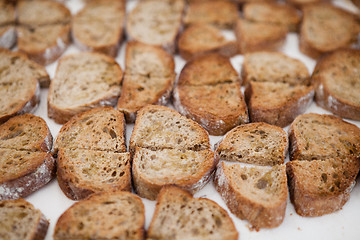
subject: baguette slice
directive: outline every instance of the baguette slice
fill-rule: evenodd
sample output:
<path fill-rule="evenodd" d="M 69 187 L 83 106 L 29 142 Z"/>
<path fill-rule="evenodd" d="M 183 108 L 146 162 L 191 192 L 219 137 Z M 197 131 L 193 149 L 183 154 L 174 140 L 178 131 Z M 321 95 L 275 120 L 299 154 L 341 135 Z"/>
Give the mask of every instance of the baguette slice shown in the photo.
<path fill-rule="evenodd" d="M 0 47 L 3 48 L 10 48 L 15 45 L 16 40 L 15 21 L 16 19 L 15 10 L 14 6 L 9 3 L 5 0 L 1 0 L 0 3 Z"/>
<path fill-rule="evenodd" d="M 163 0 L 151 0 L 147 1 L 140 1 L 130 13 L 127 15 L 126 26 L 127 35 L 129 39 L 152 45 L 160 46 L 171 53 L 175 52 L 175 42 L 177 35 L 180 30 L 182 17 L 185 5 L 185 1 L 183 0 L 161 1 Z"/>
<path fill-rule="evenodd" d="M 28 196 L 30 194 L 36 191 L 51 181 L 55 175 L 55 161 L 51 154 L 44 152 L 34 152 L 0 148 L 0 200 L 16 199 Z"/>
<path fill-rule="evenodd" d="M 115 57 L 117 54 L 123 35 L 123 29 L 125 17 L 125 1 L 109 0 L 105 1 L 99 0 L 95 0 L 85 5 L 85 7 L 72 19 L 72 36 L 77 46 L 82 50 L 100 52 Z"/>
<path fill-rule="evenodd" d="M 330 158 L 330 159 L 307 161 L 301 161 L 304 159 L 300 159 L 297 161 L 291 161 L 286 164 L 287 172 L 289 180 L 290 196 L 297 213 L 302 216 L 320 216 L 340 210 L 350 197 L 350 193 L 355 184 L 355 180 L 359 170 L 360 164 L 358 160 L 349 158 L 334 159 Z"/>
<path fill-rule="evenodd" d="M 286 26 L 277 25 L 269 23 L 253 22 L 243 19 L 238 19 L 236 25 L 235 30 L 235 34 L 237 39 L 239 51 L 243 54 L 245 53 L 264 50 L 277 50 L 282 46 L 285 41 L 288 30 Z"/>
<path fill-rule="evenodd" d="M 323 115 L 312 113 L 308 114 L 304 114 L 297 117 L 291 125 L 289 130 L 290 148 L 290 160 L 321 160 L 329 158 L 334 158 L 338 157 L 343 158 L 360 157 L 360 129 L 354 125 L 344 121 L 340 118 L 330 115 Z"/>
<path fill-rule="evenodd" d="M 326 3 L 320 3 L 316 4 L 310 4 L 303 7 L 303 19 L 300 34 L 300 51 L 305 54 L 315 59 L 319 57 L 324 53 L 330 52 L 343 47 L 348 47 L 357 40 L 357 36 L 360 31 L 360 23 L 355 15 L 342 9 Z"/>
<path fill-rule="evenodd" d="M 86 239 L 90 238 L 95 239 L 128 239 L 139 240 L 144 239 L 144 234 L 145 212 L 144 206 L 140 198 L 133 194 L 126 192 L 119 191 L 113 192 L 111 191 L 98 194 L 94 194 L 88 198 L 74 204 L 61 215 L 56 224 L 53 236 L 54 240 L 77 239 Z"/>
<path fill-rule="evenodd" d="M 286 209 L 288 192 L 287 187 L 286 169 L 284 165 L 279 165 L 271 168 L 256 166 L 258 167 L 241 167 L 240 165 L 221 162 L 218 166 L 214 180 L 215 186 L 226 203 L 231 212 L 241 219 L 246 219 L 255 229 L 264 228 L 273 228 L 279 226 L 282 222 L 284 218 Z"/>
<path fill-rule="evenodd" d="M 99 107 L 79 114 L 75 116 L 62 127 L 57 137 L 54 147 L 54 154 L 56 154 L 60 148 L 74 149 L 78 149 L 117 152 L 126 152 L 125 135 L 125 122 L 123 114 L 110 107 Z"/>
<path fill-rule="evenodd" d="M 318 105 L 342 117 L 356 120 L 360 120 L 360 98 L 359 94 L 360 90 L 360 80 L 358 71 L 360 68 L 360 50 L 351 49 L 345 49 L 343 50 L 338 50 L 324 57 L 319 61 L 313 74 L 312 79 L 316 87 L 316 91 L 315 100 Z"/>
<path fill-rule="evenodd" d="M 14 201 L 1 201 L 0 204 L 0 239 L 11 239 L 34 240 L 40 240 L 45 239 L 49 224 L 49 222 L 40 210 L 34 208 L 32 204 L 23 199 L 19 199 Z"/>
<path fill-rule="evenodd" d="M 225 39 L 221 31 L 215 27 L 207 24 L 194 24 L 181 33 L 178 42 L 179 53 L 183 59 L 188 60 L 195 58 L 197 56 L 206 54 L 214 52 L 218 53 L 223 56 L 227 57 L 231 57 L 237 54 L 238 50 L 236 42 Z"/>
<path fill-rule="evenodd" d="M 91 194 L 97 192 L 114 190 L 119 189 L 117 190 L 131 191 L 131 185 L 130 162 L 130 157 L 129 153 L 115 153 L 103 151 L 97 151 L 78 149 L 60 149 L 58 153 L 57 163 L 58 167 L 57 173 L 57 177 L 59 185 L 62 190 L 67 197 L 73 200 L 79 200 L 85 198 Z"/>
<path fill-rule="evenodd" d="M 187 12 L 184 18 L 184 24 L 187 26 L 194 24 L 210 24 L 220 28 L 231 29 L 233 28 L 238 17 L 237 7 L 236 3 L 226 0 L 215 0 L 210 2 L 212 3 L 206 2 L 190 2 L 188 7 Z"/>
<path fill-rule="evenodd" d="M 224 137 L 216 146 L 216 151 L 221 160 L 236 162 L 240 162 L 268 166 L 272 166 L 278 164 L 283 164 L 288 148 L 288 138 L 286 132 L 279 127 L 263 123 L 251 123 L 236 127 L 227 133 Z"/>
<path fill-rule="evenodd" d="M 145 44 L 137 42 L 130 42 L 127 44 L 126 55 L 126 64 L 125 75 L 122 89 L 122 93 L 118 101 L 117 109 L 123 112 L 128 123 L 132 123 L 135 121 L 137 112 L 143 107 L 148 104 L 153 104 L 166 105 L 170 97 L 174 82 L 175 82 L 175 65 L 173 57 L 160 47 Z"/>
<path fill-rule="evenodd" d="M 56 71 L 55 76 L 50 85 L 48 97 L 48 116 L 53 119 L 58 123 L 62 124 L 68 121 L 70 118 L 78 113 L 100 106 L 114 106 L 120 93 L 120 86 L 123 74 L 121 69 L 114 59 L 102 54 L 96 53 L 77 53 L 79 54 L 67 55 L 60 60 Z"/>
<path fill-rule="evenodd" d="M 176 240 L 183 239 L 192 239 L 227 240 L 238 239 L 238 233 L 228 213 L 216 203 L 208 199 L 202 198 L 193 198 L 190 193 L 174 186 L 167 186 L 163 188 L 158 197 L 154 215 L 151 222 L 147 235 L 147 239 L 151 240 L 160 239 L 172 239 Z"/>
<path fill-rule="evenodd" d="M 155 151 L 143 148 L 136 147 L 133 159 L 132 171 L 134 188 L 136 192 L 140 197 L 144 197 L 151 200 L 155 200 L 159 193 L 161 188 L 165 185 L 170 184 L 176 185 L 193 193 L 200 189 L 209 181 L 217 162 L 214 158 L 214 152 L 208 149 L 206 150 L 197 151 L 174 149 L 165 149 Z"/>
<path fill-rule="evenodd" d="M 202 126 L 212 135 L 222 135 L 239 124 L 243 124 L 248 123 L 248 119 L 247 108 L 240 87 L 240 82 L 238 78 L 237 73 L 228 59 L 217 54 L 211 54 L 198 57 L 186 64 L 181 73 L 176 87 L 174 91 L 174 104 L 176 109 L 182 114 L 192 119 L 197 122 Z"/>

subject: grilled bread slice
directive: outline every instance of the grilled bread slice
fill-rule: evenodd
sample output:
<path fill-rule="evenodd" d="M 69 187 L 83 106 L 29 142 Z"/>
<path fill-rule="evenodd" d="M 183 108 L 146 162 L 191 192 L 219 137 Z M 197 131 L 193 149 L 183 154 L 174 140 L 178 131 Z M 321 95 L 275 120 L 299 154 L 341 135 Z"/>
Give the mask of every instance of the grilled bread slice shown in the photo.
<path fill-rule="evenodd" d="M 182 189 L 172 186 L 166 186 L 161 191 L 157 200 L 156 209 L 148 230 L 147 239 L 172 239 L 176 240 L 183 239 L 192 239 L 227 240 L 238 239 L 238 233 L 232 221 L 227 212 L 214 202 L 205 198 L 193 198 L 190 193 Z"/>
<path fill-rule="evenodd" d="M 318 63 L 312 76 L 312 80 L 315 85 L 315 100 L 318 105 L 342 117 L 356 120 L 360 120 L 360 98 L 359 94 L 360 90 L 360 80 L 358 70 L 360 67 L 360 50 L 350 49 L 345 49 L 343 50 L 338 50 L 327 56 L 324 56 Z"/>
<path fill-rule="evenodd" d="M 5 0 L 1 0 L 0 3 L 0 47 L 3 48 L 10 48 L 15 44 L 16 40 L 15 22 L 16 18 L 15 10 L 14 6 L 9 3 Z"/>
<path fill-rule="evenodd" d="M 76 239 L 85 239 L 89 238 L 98 239 L 128 239 L 139 240 L 144 239 L 144 235 L 145 211 L 144 206 L 140 198 L 133 194 L 121 191 L 111 191 L 97 194 L 94 194 L 88 198 L 74 204 L 61 215 L 56 224 L 53 237 L 55 240 Z"/>
<path fill-rule="evenodd" d="M 68 121 L 70 118 L 78 113 L 83 112 L 92 108 L 103 106 L 114 106 L 120 93 L 120 86 L 123 74 L 121 69 L 114 59 L 102 54 L 96 53 L 79 53 L 71 55 L 67 55 L 60 60 L 56 72 L 55 77 L 52 81 L 49 89 L 48 100 L 48 116 L 53 119 L 58 123 L 62 124 Z"/>
<path fill-rule="evenodd" d="M 0 239 L 11 239 L 34 240 L 41 240 L 45 239 L 45 238 L 49 224 L 49 222 L 40 210 L 34 208 L 32 204 L 23 199 L 17 199 L 19 200 L 7 201 L 0 201 L 0 216 L 1 220 L 0 225 Z"/>

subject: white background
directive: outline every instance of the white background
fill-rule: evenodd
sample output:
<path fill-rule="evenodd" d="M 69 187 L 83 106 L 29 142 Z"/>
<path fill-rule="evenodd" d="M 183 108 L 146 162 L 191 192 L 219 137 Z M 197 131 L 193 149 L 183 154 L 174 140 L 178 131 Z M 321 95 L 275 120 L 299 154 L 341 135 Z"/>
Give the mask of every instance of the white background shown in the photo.
<path fill-rule="evenodd" d="M 234 222 L 239 233 L 239 239 L 289 239 L 324 239 L 328 240 L 337 239 L 360 239 L 360 184 L 356 184 L 351 194 L 350 200 L 346 203 L 342 210 L 325 216 L 312 218 L 308 217 L 301 217 L 295 213 L 293 205 L 288 201 L 285 218 L 282 224 L 278 227 L 274 229 L 262 229 L 258 232 L 249 230 L 249 225 L 247 221 L 239 219 L 230 213 L 220 196 L 214 189 L 212 182 L 209 182 L 202 190 L 195 194 L 196 197 L 205 197 L 214 200 L 228 211 Z M 55 224 L 60 215 L 69 207 L 75 203 L 64 196 L 55 179 L 51 183 L 26 198 L 30 202 L 37 208 L 41 210 L 50 221 L 50 225 L 47 235 L 46 240 L 52 239 Z M 286 43 L 281 51 L 292 57 L 299 59 L 305 63 L 311 73 L 315 65 L 315 61 L 301 54 L 298 49 L 298 38 L 296 34 L 292 33 L 287 36 Z M 55 139 L 61 127 L 52 120 L 47 117 L 47 89 L 41 89 L 41 103 L 35 114 L 45 119 Z M 146 221 L 145 230 L 149 225 L 154 211 L 155 201 L 151 201 L 143 199 L 146 211 Z M 79 0 L 70 0 L 65 3 L 74 14 L 83 6 L 83 2 Z M 354 12 L 358 11 L 349 0 L 339 0 L 333 2 L 336 4 Z M 237 71 L 240 72 L 243 58 L 240 54 L 230 60 Z M 126 44 L 123 44 L 119 54 L 116 59 L 120 65 L 124 70 L 124 54 Z M 175 56 L 176 68 L 176 73 L 179 74 L 185 63 L 179 56 Z M 306 112 L 329 113 L 313 104 Z M 57 63 L 54 63 L 46 67 L 51 78 L 53 79 Z M 126 129 L 127 141 L 128 142 L 133 128 L 133 124 L 128 124 Z M 74 53 L 79 51 L 75 46 L 71 45 L 64 54 Z M 212 146 L 222 137 L 210 136 Z M 132 9 L 137 1 L 128 1 L 127 10 Z M 234 34 L 225 31 L 225 35 L 230 39 L 234 39 Z M 348 121 L 355 124 L 360 127 L 360 121 Z M 288 127 L 284 129 L 288 131 Z"/>

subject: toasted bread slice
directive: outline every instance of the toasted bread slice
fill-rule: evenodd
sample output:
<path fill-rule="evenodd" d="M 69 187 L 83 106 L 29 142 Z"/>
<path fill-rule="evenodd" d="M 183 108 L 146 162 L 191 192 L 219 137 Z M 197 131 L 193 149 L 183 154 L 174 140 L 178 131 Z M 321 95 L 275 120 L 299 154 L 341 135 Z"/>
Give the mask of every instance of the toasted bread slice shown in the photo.
<path fill-rule="evenodd" d="M 182 33 L 179 38 L 178 43 L 179 53 L 184 60 L 189 60 L 197 56 L 215 52 L 223 56 L 230 57 L 235 56 L 238 52 L 237 43 L 234 41 L 227 40 L 223 35 L 221 31 L 215 27 L 207 24 L 193 24 Z"/>
<path fill-rule="evenodd" d="M 71 12 L 62 4 L 54 1 L 36 0 L 34 1 L 20 1 L 17 7 L 18 19 L 19 27 L 17 28 L 18 40 L 18 50 L 24 52 L 29 56 L 29 58 L 43 65 L 49 64 L 55 61 L 65 50 L 70 41 L 70 26 Z"/>
<path fill-rule="evenodd" d="M 233 28 L 238 17 L 237 4 L 233 2 L 226 0 L 215 0 L 210 2 L 190 2 L 188 7 L 187 12 L 184 18 L 184 24 L 187 26 L 194 24 L 210 24 L 220 28 L 231 29 Z"/>
<path fill-rule="evenodd" d="M 125 16 L 125 1 L 109 0 L 105 1 L 99 0 L 95 0 L 85 5 L 85 7 L 72 19 L 72 36 L 77 46 L 81 49 L 87 51 L 94 51 L 103 53 L 115 57 L 117 54 L 123 35 L 123 31 Z"/>
<path fill-rule="evenodd" d="M 88 198 L 74 204 L 61 215 L 56 224 L 53 237 L 55 240 L 76 239 L 85 239 L 90 237 L 96 239 L 130 239 L 139 240 L 144 239 L 144 234 L 145 212 L 144 206 L 140 198 L 133 194 L 126 192 L 119 191 L 115 192 L 110 191 L 98 194 L 94 194 Z"/>
<path fill-rule="evenodd" d="M 177 149 L 165 149 L 155 151 L 143 148 L 136 147 L 133 159 L 132 171 L 134 188 L 138 195 L 151 200 L 155 200 L 163 186 L 169 184 L 175 185 L 194 193 L 203 187 L 210 179 L 212 173 L 216 165 L 217 161 L 214 161 L 214 152 L 208 149 L 206 150 L 197 151 Z"/>
<path fill-rule="evenodd" d="M 137 42 L 131 42 L 127 44 L 126 55 L 126 64 L 125 75 L 122 89 L 122 93 L 118 101 L 117 109 L 123 112 L 128 123 L 135 122 L 137 111 L 148 104 L 153 104 L 166 105 L 170 97 L 174 82 L 175 82 L 175 66 L 173 57 L 160 47 L 145 44 Z"/>
<path fill-rule="evenodd" d="M 300 13 L 293 6 L 285 4 L 274 3 L 270 2 L 249 2 L 243 6 L 243 10 L 244 18 L 251 21 L 258 22 L 269 23 L 286 26 L 290 32 L 291 31 L 296 32 L 299 24 L 301 20 Z"/>
<path fill-rule="evenodd" d="M 236 25 L 235 30 L 235 34 L 237 39 L 239 51 L 243 54 L 245 53 L 264 50 L 276 50 L 280 48 L 283 44 L 286 38 L 288 30 L 286 26 L 272 24 L 270 23 L 257 22 L 253 22 L 243 19 L 238 19 Z"/>
<path fill-rule="evenodd" d="M 79 114 L 75 116 L 62 127 L 57 137 L 54 147 L 55 155 L 60 148 L 74 149 L 78 149 L 117 152 L 126 152 L 125 135 L 125 122 L 123 114 L 110 107 L 99 107 Z"/>
<path fill-rule="evenodd" d="M 319 3 L 315 4 L 310 4 L 303 7 L 303 19 L 300 34 L 300 51 L 305 54 L 313 58 L 318 58 L 324 53 L 330 52 L 343 47 L 348 47 L 357 40 L 357 36 L 360 31 L 360 23 L 355 15 L 333 5 L 326 3 Z"/>
<path fill-rule="evenodd" d="M 0 227 L 0 238 L 5 239 L 40 240 L 45 239 L 49 223 L 49 222 L 40 210 L 34 208 L 32 204 L 28 202 L 23 199 L 19 199 L 14 201 L 0 201 L 0 216 L 1 220 Z"/>
<path fill-rule="evenodd" d="M 259 165 L 271 166 L 284 163 L 284 161 L 288 148 L 288 140 L 286 132 L 279 127 L 263 123 L 251 123 L 236 127 L 227 133 L 224 137 L 216 146 L 216 151 L 220 158 L 222 160 L 247 163 Z"/>
<path fill-rule="evenodd" d="M 238 239 L 238 233 L 228 213 L 216 203 L 206 198 L 193 198 L 189 192 L 173 186 L 166 186 L 161 191 L 158 197 L 154 215 L 150 224 L 147 235 L 148 239 L 172 239 L 176 240 L 183 239 L 187 239 L 232 240 Z"/>
<path fill-rule="evenodd" d="M 263 228 L 273 228 L 279 226 L 283 221 L 285 214 L 288 193 L 287 186 L 286 170 L 285 165 L 278 165 L 271 168 L 258 166 L 254 167 L 243 167 L 237 164 L 233 164 L 222 162 L 218 165 L 214 181 L 216 189 L 219 191 L 230 210 L 234 214 L 239 218 L 248 220 L 251 225 L 256 229 Z"/>
<path fill-rule="evenodd" d="M 312 79 L 316 87 L 316 91 L 315 100 L 318 105 L 342 117 L 356 120 L 360 120 L 360 98 L 359 94 L 360 90 L 360 80 L 358 72 L 360 68 L 360 50 L 350 49 L 346 49 L 342 50 L 338 50 L 331 54 L 322 58 L 318 63 L 313 74 Z"/>
<path fill-rule="evenodd" d="M 286 165 L 289 181 L 290 195 L 291 199 L 297 213 L 302 216 L 320 216 L 340 210 L 350 197 L 350 193 L 355 184 L 355 180 L 359 170 L 360 164 L 358 160 L 349 158 L 334 159 L 330 158 L 330 159 L 307 161 L 300 161 L 302 160 L 288 162 Z"/>
<path fill-rule="evenodd" d="M 78 113 L 100 106 L 114 106 L 120 93 L 120 86 L 123 74 L 121 69 L 114 59 L 102 54 L 96 53 L 77 53 L 79 54 L 68 55 L 62 58 L 59 62 L 56 72 L 55 77 L 52 81 L 49 89 L 48 100 L 48 116 L 53 119 L 58 123 L 62 124 L 68 121 L 70 118 Z"/>
<path fill-rule="evenodd" d="M 354 125 L 344 121 L 340 118 L 332 115 L 323 115 L 312 113 L 311 113 L 298 116 L 291 125 L 289 130 L 290 148 L 290 160 L 320 160 L 328 158 L 334 158 L 338 157 L 343 158 L 349 158 L 351 157 L 360 158 L 360 129 Z"/>
<path fill-rule="evenodd" d="M 132 11 L 127 15 L 126 26 L 127 35 L 129 39 L 152 45 L 160 46 L 171 53 L 175 52 L 175 41 L 181 26 L 182 17 L 185 5 L 185 0 L 179 0 L 167 1 L 159 0 L 151 0 L 147 1 L 142 1 L 138 3 Z"/>
<path fill-rule="evenodd" d="M 67 149 L 61 148 L 58 153 L 57 164 L 58 165 L 57 176 L 58 182 L 60 187 L 66 196 L 73 200 L 79 200 L 84 198 L 95 192 L 115 190 L 131 191 L 130 157 L 129 153 L 117 153 L 102 151 L 97 151 L 78 149 Z"/>
<path fill-rule="evenodd" d="M 211 54 L 198 57 L 186 64 L 181 73 L 176 87 L 174 91 L 174 104 L 177 110 L 182 114 L 196 121 L 201 125 L 212 135 L 222 135 L 234 127 L 240 124 L 248 123 L 248 119 L 247 108 L 240 87 L 240 81 L 235 70 L 232 66 L 228 58 L 223 57 L 217 54 Z"/>
<path fill-rule="evenodd" d="M 15 10 L 14 6 L 9 3 L 5 0 L 1 0 L 0 3 L 0 47 L 5 48 L 10 48 L 15 44 L 16 40 L 15 22 L 16 18 L 15 14 Z"/>

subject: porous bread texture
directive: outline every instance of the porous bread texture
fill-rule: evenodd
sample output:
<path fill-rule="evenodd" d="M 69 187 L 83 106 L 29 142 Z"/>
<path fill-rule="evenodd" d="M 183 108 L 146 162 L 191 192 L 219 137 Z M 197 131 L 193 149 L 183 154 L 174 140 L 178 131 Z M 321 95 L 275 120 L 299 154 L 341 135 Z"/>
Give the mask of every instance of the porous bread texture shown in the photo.
<path fill-rule="evenodd" d="M 348 47 L 357 40 L 357 36 L 360 31 L 360 24 L 356 16 L 349 12 L 328 3 L 317 3 L 315 4 L 310 4 L 303 7 L 303 19 L 300 32 L 300 45 L 299 47 L 301 52 L 315 59 L 319 57 L 324 53 L 330 52 L 343 47 Z"/>
<path fill-rule="evenodd" d="M 230 63 L 229 59 L 216 54 L 209 54 L 194 59 L 186 64 L 181 73 L 173 95 L 175 108 L 182 114 L 192 119 L 197 122 L 202 126 L 212 135 L 222 135 L 237 125 L 248 123 L 248 117 L 247 108 L 240 87 L 240 81 L 237 73 Z"/>
<path fill-rule="evenodd" d="M 145 44 L 137 42 L 130 42 L 127 44 L 126 55 L 126 62 L 125 75 L 122 87 L 122 93 L 117 104 L 117 109 L 124 113 L 127 122 L 132 123 L 135 121 L 138 110 L 148 104 L 153 104 L 166 105 L 170 97 L 174 82 L 175 82 L 175 64 L 172 56 L 160 47 Z"/>
<path fill-rule="evenodd" d="M 250 167 L 243 167 L 237 164 L 233 164 L 222 162 L 217 167 L 214 179 L 215 187 L 219 192 L 229 208 L 231 212 L 241 219 L 246 219 L 255 229 L 264 228 L 273 228 L 279 226 L 284 219 L 288 195 L 287 186 L 286 170 L 285 165 L 278 165 L 270 168 L 258 166 Z"/>
<path fill-rule="evenodd" d="M 62 127 L 54 144 L 54 151 L 55 155 L 60 148 L 75 149 L 84 149 L 102 151 L 122 152 L 126 152 L 125 136 L 125 122 L 123 114 L 111 107 L 99 107 L 79 114 L 75 116 Z"/>
<path fill-rule="evenodd" d="M 173 186 L 166 186 L 161 191 L 157 200 L 156 209 L 148 230 L 147 239 L 151 240 L 164 239 L 198 239 L 225 240 L 238 239 L 238 233 L 232 221 L 227 212 L 214 202 L 205 198 L 193 198 L 191 194 L 184 190 Z"/>
<path fill-rule="evenodd" d="M 62 124 L 68 121 L 72 116 L 95 107 L 106 106 L 114 106 L 116 102 L 121 90 L 120 86 L 123 74 L 121 69 L 114 59 L 102 54 L 96 53 L 83 52 L 77 54 L 67 55 L 60 60 L 56 71 L 55 76 L 50 85 L 48 97 L 48 116 L 53 119 L 58 123 Z"/>
<path fill-rule="evenodd" d="M 256 22 L 273 23 L 271 24 L 283 25 L 287 27 L 289 31 L 297 31 L 298 26 L 301 20 L 300 14 L 295 8 L 290 5 L 268 2 L 249 2 L 243 6 L 243 14 L 245 19 Z"/>
<path fill-rule="evenodd" d="M 291 125 L 289 130 L 290 148 L 290 160 L 320 160 L 339 157 L 340 158 L 360 158 L 360 129 L 354 125 L 344 121 L 340 118 L 332 115 L 323 115 L 312 113 L 311 113 L 298 116 Z"/>
<path fill-rule="evenodd" d="M 49 223 L 45 216 L 30 203 L 23 199 L 20 199 L 12 201 L 0 201 L 0 216 L 1 220 L 0 225 L 0 238 L 5 240 L 6 239 L 16 239 L 29 240 L 44 239 L 46 235 Z"/>
<path fill-rule="evenodd" d="M 188 60 L 195 58 L 197 56 L 203 55 L 209 53 L 218 53 L 223 56 L 230 57 L 234 56 L 238 53 L 237 44 L 235 41 L 231 41 L 226 39 L 220 29 L 217 28 L 208 24 L 202 24 L 194 24 L 189 27 L 181 33 L 179 37 L 178 44 L 179 54 L 183 59 Z"/>
<path fill-rule="evenodd" d="M 95 0 L 85 5 L 85 7 L 72 18 L 72 37 L 79 48 L 86 51 L 94 51 L 103 53 L 115 57 L 117 54 L 123 35 L 123 31 L 125 16 L 125 1 L 109 0 L 105 1 L 99 0 Z"/>
<path fill-rule="evenodd" d="M 180 30 L 183 12 L 185 7 L 185 1 L 183 0 L 166 1 L 158 0 L 151 0 L 147 1 L 140 1 L 135 7 L 127 16 L 126 25 L 127 36 L 129 39 L 152 45 L 160 46 L 171 53 L 175 52 L 175 42 L 177 35 Z"/>
<path fill-rule="evenodd" d="M 130 158 L 130 153 L 117 153 L 102 151 L 98 151 L 78 149 L 71 149 L 61 148 L 58 153 L 57 163 L 58 165 L 57 177 L 59 185 L 67 197 L 74 200 L 80 200 L 96 192 L 115 190 L 130 191 L 131 187 Z"/>
<path fill-rule="evenodd" d="M 317 64 L 314 72 L 312 76 L 312 80 L 315 86 L 315 100 L 318 105 L 342 117 L 356 120 L 360 120 L 360 98 L 359 94 L 360 90 L 360 50 L 351 49 L 344 49 L 342 50 L 338 50 L 322 58 Z"/>
<path fill-rule="evenodd" d="M 360 163 L 357 158 L 324 158 L 323 160 L 303 161 L 308 159 L 302 159 L 291 161 L 286 164 L 289 181 L 290 197 L 297 213 L 302 216 L 320 216 L 340 210 L 350 197 L 350 193 L 355 184 L 356 177 L 359 171 Z"/>
<path fill-rule="evenodd" d="M 120 239 L 139 240 L 144 239 L 144 235 L 145 211 L 144 206 L 140 198 L 133 194 L 121 191 L 111 191 L 92 195 L 88 198 L 74 204 L 61 215 L 56 224 L 53 237 L 55 240 L 76 239 L 85 239 L 89 238 L 102 239 Z"/>
<path fill-rule="evenodd" d="M 1 0 L 0 3 L 0 47 L 5 48 L 10 48 L 15 44 L 16 40 L 15 21 L 16 19 L 15 10 L 14 6 L 10 4 L 5 0 Z"/>
<path fill-rule="evenodd" d="M 193 193 L 200 189 L 209 181 L 211 174 L 217 164 L 214 160 L 214 154 L 210 149 L 197 151 L 176 149 L 164 149 L 155 151 L 148 149 L 136 147 L 134 156 L 132 160 L 133 162 L 132 168 L 134 188 L 138 195 L 154 201 L 158 195 L 161 188 L 165 185 L 170 184 L 174 184 Z"/>
<path fill-rule="evenodd" d="M 236 162 L 240 162 L 259 165 L 270 166 L 279 164 L 283 164 L 288 148 L 288 138 L 286 132 L 279 127 L 267 124 L 268 123 L 251 123 L 242 125 L 235 128 L 228 132 L 224 137 L 216 146 L 216 151 L 221 160 Z"/>
<path fill-rule="evenodd" d="M 286 26 L 271 24 L 272 23 L 254 22 L 241 18 L 237 20 L 235 28 L 235 33 L 237 40 L 239 50 L 241 54 L 252 52 L 266 50 L 277 50 L 282 46 L 285 41 L 288 30 Z"/>
<path fill-rule="evenodd" d="M 187 11 L 184 18 L 184 24 L 187 26 L 194 24 L 210 24 L 220 28 L 231 29 L 233 28 L 238 17 L 237 5 L 233 2 L 226 0 L 215 0 L 210 2 L 191 2 L 188 6 Z"/>

